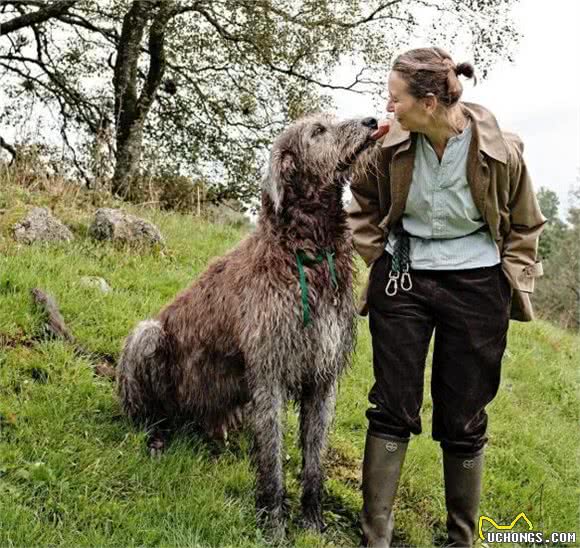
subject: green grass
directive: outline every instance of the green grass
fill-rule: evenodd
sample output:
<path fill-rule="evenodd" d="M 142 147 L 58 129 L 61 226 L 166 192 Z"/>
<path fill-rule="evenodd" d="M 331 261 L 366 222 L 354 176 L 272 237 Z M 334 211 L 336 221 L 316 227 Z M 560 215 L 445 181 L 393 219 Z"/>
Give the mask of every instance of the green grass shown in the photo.
<path fill-rule="evenodd" d="M 73 199 L 2 185 L 0 194 L 0 316 L 0 546 L 62 545 L 67 546 L 267 546 L 254 520 L 253 473 L 249 459 L 249 436 L 240 433 L 224 448 L 192 436 L 180 435 L 160 461 L 151 461 L 144 451 L 144 433 L 129 425 L 121 415 L 111 382 L 94 376 L 88 362 L 77 357 L 64 342 L 36 341 L 42 321 L 31 305 L 29 289 L 38 285 L 55 296 L 72 332 L 90 349 L 118 355 L 124 337 L 136 322 L 152 314 L 205 268 L 208 261 L 233 246 L 244 234 L 244 230 L 208 224 L 195 217 L 129 208 L 158 225 L 167 239 L 166 249 L 135 250 L 90 242 L 85 233 L 94 209 L 81 194 Z M 501 523 L 509 522 L 523 510 L 538 531 L 578 531 L 578 418 L 578 338 L 544 322 L 511 325 L 500 394 L 490 406 L 490 439 L 481 511 Z M 331 434 L 324 514 L 329 527 L 322 536 L 303 532 L 298 528 L 300 455 L 296 442 L 296 413 L 293 407 L 287 411 L 286 476 L 291 516 L 288 546 L 357 546 L 360 504 L 360 466 L 366 426 L 366 397 L 372 381 L 370 341 L 366 320 L 360 319 L 358 344 L 353 366 L 341 382 L 336 419 Z M 397 502 L 397 528 L 400 541 L 424 547 L 443 537 L 445 516 L 439 447 L 429 437 L 431 402 L 426 392 L 423 417 L 426 432 L 411 442 Z M 72 228 L 77 238 L 73 244 L 22 248 L 10 238 L 10 227 L 32 204 L 47 205 Z M 81 276 L 102 276 L 114 290 L 107 294 L 79 285 Z"/>

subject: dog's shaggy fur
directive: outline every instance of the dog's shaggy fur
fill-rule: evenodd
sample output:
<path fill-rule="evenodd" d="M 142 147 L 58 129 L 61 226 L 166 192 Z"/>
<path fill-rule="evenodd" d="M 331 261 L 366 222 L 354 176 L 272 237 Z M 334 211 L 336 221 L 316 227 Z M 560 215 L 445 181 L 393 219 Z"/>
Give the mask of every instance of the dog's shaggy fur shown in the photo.
<path fill-rule="evenodd" d="M 237 421 L 244 406 L 254 429 L 257 476 L 257 506 L 271 528 L 284 529 L 284 492 L 282 460 L 282 417 L 285 401 L 290 397 L 300 403 L 300 439 L 303 453 L 302 504 L 305 526 L 322 529 L 321 503 L 323 476 L 321 459 L 333 412 L 338 377 L 346 367 L 355 338 L 355 309 L 352 287 L 353 250 L 342 204 L 342 195 L 349 168 L 359 154 L 373 142 L 370 136 L 377 123 L 373 118 L 340 122 L 322 114 L 300 120 L 282 133 L 274 144 L 262 197 L 262 207 L 257 229 L 225 256 L 213 262 L 204 274 L 153 319 L 141 322 L 127 339 L 118 369 L 118 389 L 123 408 L 131 418 L 150 425 L 168 423 L 175 419 L 195 421 L 210 432 L 220 432 Z M 299 249 L 313 257 L 323 250 L 333 251 L 338 287 L 334 289 L 328 260 L 305 267 L 312 322 L 305 327 L 296 255 Z M 164 440 L 154 435 L 150 445 L 153 450 L 161 448 Z"/>

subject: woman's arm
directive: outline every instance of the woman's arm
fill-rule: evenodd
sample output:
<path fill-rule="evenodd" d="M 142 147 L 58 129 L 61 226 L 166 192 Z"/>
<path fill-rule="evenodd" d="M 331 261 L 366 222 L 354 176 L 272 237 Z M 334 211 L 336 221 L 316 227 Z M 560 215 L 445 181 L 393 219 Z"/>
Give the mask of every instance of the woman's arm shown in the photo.
<path fill-rule="evenodd" d="M 522 155 L 523 151 L 523 144 L 517 136 L 511 134 L 506 136 L 509 153 L 509 167 L 510 183 L 509 190 L 510 230 L 504 241 L 502 260 L 504 270 L 513 288 L 530 293 L 534 291 L 534 279 L 542 274 L 542 265 L 537 260 L 537 254 L 539 237 L 547 220 L 542 214 Z"/>
<path fill-rule="evenodd" d="M 386 212 L 381 210 L 381 205 L 379 195 L 379 184 L 384 185 L 384 192 L 388 193 L 388 166 L 371 167 L 363 174 L 355 174 L 351 183 L 352 200 L 347 207 L 348 223 L 353 235 L 353 242 L 357 251 L 369 267 L 382 253 L 385 243 L 385 235 L 383 230 L 378 226 Z M 381 150 L 381 161 L 383 155 Z"/>

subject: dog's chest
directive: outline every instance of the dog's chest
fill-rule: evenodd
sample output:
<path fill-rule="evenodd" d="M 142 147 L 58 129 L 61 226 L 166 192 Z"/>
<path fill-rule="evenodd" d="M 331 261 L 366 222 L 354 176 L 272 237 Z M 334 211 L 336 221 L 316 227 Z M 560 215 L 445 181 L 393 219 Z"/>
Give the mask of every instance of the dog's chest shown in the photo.
<path fill-rule="evenodd" d="M 344 306 L 338 307 L 331 302 L 320 304 L 309 325 L 300 327 L 295 333 L 296 343 L 284 353 L 279 362 L 282 372 L 281 377 L 291 392 L 299 391 L 300 387 L 305 383 L 314 383 L 336 379 L 345 367 L 352 343 L 354 315 L 349 312 Z"/>

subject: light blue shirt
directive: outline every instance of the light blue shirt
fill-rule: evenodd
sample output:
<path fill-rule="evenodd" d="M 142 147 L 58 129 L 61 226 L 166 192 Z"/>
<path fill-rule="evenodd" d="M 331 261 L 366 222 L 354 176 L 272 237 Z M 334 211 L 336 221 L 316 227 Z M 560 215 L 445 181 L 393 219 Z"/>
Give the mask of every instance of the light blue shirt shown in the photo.
<path fill-rule="evenodd" d="M 462 133 L 449 139 L 440 162 L 429 140 L 422 134 L 417 135 L 416 149 L 412 180 L 402 220 L 403 228 L 410 236 L 410 257 L 412 269 L 425 270 L 467 269 L 492 266 L 500 262 L 499 250 L 488 230 L 484 229 L 485 223 L 472 198 L 466 174 L 467 158 L 472 135 L 470 123 Z M 390 231 L 385 249 L 392 254 L 396 240 L 395 233 Z"/>

